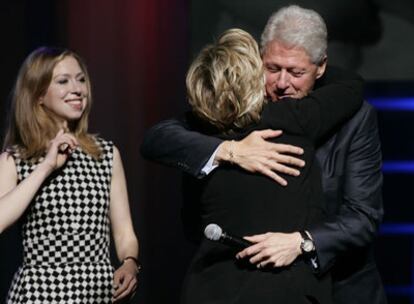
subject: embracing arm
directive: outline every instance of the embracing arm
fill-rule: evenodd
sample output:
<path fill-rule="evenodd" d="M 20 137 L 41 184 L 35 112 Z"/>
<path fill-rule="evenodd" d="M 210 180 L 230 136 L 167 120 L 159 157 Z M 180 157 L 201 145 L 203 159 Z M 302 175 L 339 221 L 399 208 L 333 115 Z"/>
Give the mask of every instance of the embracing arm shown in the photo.
<path fill-rule="evenodd" d="M 381 188 L 382 184 L 381 161 L 381 153 L 376 114 L 372 106 L 367 106 L 367 111 L 357 113 L 363 118 L 355 121 L 356 128 L 352 137 L 352 141 L 348 151 L 343 183 L 342 189 L 342 203 L 337 213 L 323 222 L 310 228 L 309 231 L 314 239 L 321 271 L 327 270 L 333 263 L 338 255 L 345 253 L 353 248 L 360 248 L 369 245 L 373 240 L 376 234 L 383 215 L 382 197 Z"/>
<path fill-rule="evenodd" d="M 165 165 L 175 167 L 195 177 L 202 177 L 201 170 L 222 141 L 218 138 L 207 136 L 189 129 L 189 127 L 185 122 L 174 119 L 161 121 L 146 132 L 141 148 L 141 154 L 147 159 L 158 162 Z"/>
<path fill-rule="evenodd" d="M 114 145 L 113 168 L 110 195 L 110 217 L 115 245 L 119 261 L 123 261 L 121 266 L 114 272 L 114 286 L 115 290 L 114 297 L 114 301 L 118 301 L 132 295 L 137 287 L 137 275 L 140 267 L 136 263 L 138 256 L 138 241 L 134 232 L 129 205 L 128 198 L 125 176 L 120 155 L 118 150 Z M 133 257 L 130 259 L 125 259 L 128 257 Z"/>
<path fill-rule="evenodd" d="M 290 98 L 286 98 L 276 103 L 271 103 L 266 106 L 262 116 L 264 123 L 272 128 L 285 124 L 295 129 L 290 131 L 302 133 L 317 141 L 326 136 L 336 128 L 345 122 L 353 116 L 361 106 L 363 99 L 363 81 L 360 76 L 352 72 L 332 67 L 327 70 L 325 78 L 325 84 L 299 100 L 293 100 Z M 284 118 L 281 121 L 281 110 L 284 114 Z M 292 124 L 296 121 L 296 125 Z"/>
<path fill-rule="evenodd" d="M 202 169 L 212 156 L 214 152 L 216 152 L 214 161 L 216 164 L 229 161 L 237 165 L 250 172 L 259 172 L 271 178 L 281 184 L 285 185 L 286 181 L 275 172 L 293 175 L 298 175 L 299 171 L 294 167 L 290 166 L 304 167 L 304 162 L 300 159 L 287 154 L 303 154 L 303 150 L 299 147 L 283 144 L 269 143 L 266 139 L 279 136 L 281 131 L 266 130 L 256 131 L 252 133 L 241 141 L 223 141 L 215 137 L 207 136 L 191 130 L 184 122 L 172 119 L 161 122 L 154 126 L 146 133 L 141 149 L 141 153 L 145 158 L 171 166 L 176 167 L 193 176 L 199 178 L 203 176 Z"/>

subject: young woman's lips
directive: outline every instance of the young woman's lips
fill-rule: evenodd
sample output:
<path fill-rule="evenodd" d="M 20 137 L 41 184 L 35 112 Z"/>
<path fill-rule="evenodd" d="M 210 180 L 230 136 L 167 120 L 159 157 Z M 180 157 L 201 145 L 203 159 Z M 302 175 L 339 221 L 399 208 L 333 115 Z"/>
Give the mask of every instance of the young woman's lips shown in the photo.
<path fill-rule="evenodd" d="M 82 99 L 69 99 L 71 100 L 66 100 L 66 103 L 70 105 L 73 109 L 78 110 L 82 110 Z"/>

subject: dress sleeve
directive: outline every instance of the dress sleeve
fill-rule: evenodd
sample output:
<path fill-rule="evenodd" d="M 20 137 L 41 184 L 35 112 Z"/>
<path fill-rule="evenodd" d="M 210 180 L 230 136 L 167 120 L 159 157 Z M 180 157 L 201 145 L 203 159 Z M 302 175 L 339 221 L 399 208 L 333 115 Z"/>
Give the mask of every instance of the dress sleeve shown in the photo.
<path fill-rule="evenodd" d="M 271 127 L 280 127 L 279 122 L 277 121 L 272 122 L 272 117 L 280 117 L 280 115 L 274 115 L 276 111 L 283 111 L 285 121 L 297 121 L 297 132 L 308 136 L 315 141 L 317 141 L 323 138 L 354 115 L 361 106 L 363 99 L 363 80 L 356 74 L 342 70 L 336 69 L 328 69 L 325 79 L 325 85 L 313 91 L 307 96 L 299 100 L 290 99 L 286 98 L 281 101 L 269 104 L 266 108 L 267 113 L 264 115 Z"/>

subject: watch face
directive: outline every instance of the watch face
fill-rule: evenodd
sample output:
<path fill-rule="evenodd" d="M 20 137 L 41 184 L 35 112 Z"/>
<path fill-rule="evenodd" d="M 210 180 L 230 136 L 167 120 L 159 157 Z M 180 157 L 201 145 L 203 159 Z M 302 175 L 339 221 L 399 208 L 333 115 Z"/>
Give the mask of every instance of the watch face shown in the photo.
<path fill-rule="evenodd" d="M 312 241 L 310 240 L 304 240 L 302 247 L 303 251 L 306 252 L 311 252 L 313 250 L 314 246 Z"/>

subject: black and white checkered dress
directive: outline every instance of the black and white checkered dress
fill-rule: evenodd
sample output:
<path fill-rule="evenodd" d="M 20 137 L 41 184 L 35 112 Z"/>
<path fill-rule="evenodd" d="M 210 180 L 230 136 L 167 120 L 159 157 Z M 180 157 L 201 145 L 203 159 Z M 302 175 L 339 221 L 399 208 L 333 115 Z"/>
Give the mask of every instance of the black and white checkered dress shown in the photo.
<path fill-rule="evenodd" d="M 110 232 L 109 207 L 110 184 L 112 171 L 113 147 L 111 142 L 97 139 L 104 152 L 101 160 L 97 161 L 78 148 L 72 154 L 64 166 L 49 177 L 40 189 L 26 212 L 23 227 L 23 264 L 18 270 L 13 279 L 6 303 L 111 303 L 112 289 L 113 269 L 110 263 L 109 254 Z M 14 156 L 17 169 L 19 183 L 32 172 L 36 165 L 20 159 L 17 152 Z"/>

